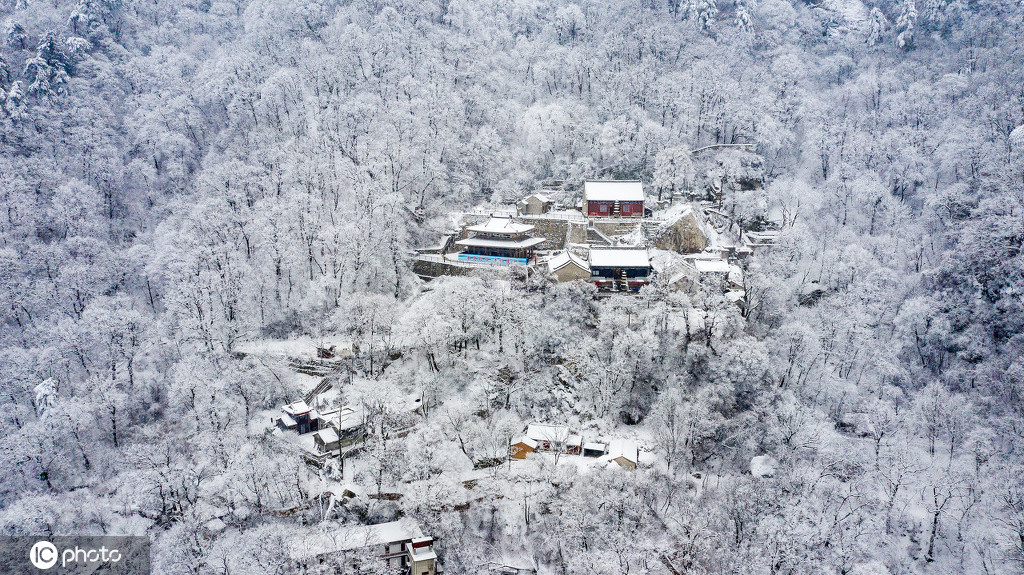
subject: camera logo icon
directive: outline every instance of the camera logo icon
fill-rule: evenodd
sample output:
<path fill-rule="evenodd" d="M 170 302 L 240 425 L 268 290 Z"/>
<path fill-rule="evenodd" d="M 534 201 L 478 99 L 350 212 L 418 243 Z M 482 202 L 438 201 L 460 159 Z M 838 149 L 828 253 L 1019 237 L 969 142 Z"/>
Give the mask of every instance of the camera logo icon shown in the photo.
<path fill-rule="evenodd" d="M 30 561 L 36 568 L 45 570 L 51 568 L 57 563 L 58 557 L 58 551 L 56 547 L 48 541 L 38 541 L 31 548 L 29 554 Z"/>

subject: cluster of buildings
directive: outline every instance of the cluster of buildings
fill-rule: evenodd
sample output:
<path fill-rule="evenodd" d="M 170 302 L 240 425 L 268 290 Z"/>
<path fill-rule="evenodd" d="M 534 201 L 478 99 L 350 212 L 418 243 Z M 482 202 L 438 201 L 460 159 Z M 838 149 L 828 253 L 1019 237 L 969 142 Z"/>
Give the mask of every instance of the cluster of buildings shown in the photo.
<path fill-rule="evenodd" d="M 438 271 L 421 273 L 425 277 L 444 274 L 459 274 L 469 266 L 489 265 L 494 266 L 522 265 L 549 271 L 560 281 L 587 280 L 606 291 L 635 291 L 650 282 L 653 272 L 647 247 L 642 245 L 617 245 L 598 229 L 598 222 L 632 228 L 642 221 L 645 215 L 643 184 L 638 181 L 588 181 L 584 183 L 583 199 L 576 210 L 555 211 L 557 204 L 544 194 L 531 194 L 516 204 L 516 214 L 491 214 L 485 222 L 464 225 L 460 232 L 450 237 L 433 253 L 420 254 L 420 263 L 439 265 Z M 576 243 L 570 242 L 574 226 L 581 236 Z M 537 229 L 538 217 L 546 226 L 543 232 Z M 591 242 L 587 238 L 591 230 L 599 242 Z"/>
<path fill-rule="evenodd" d="M 283 431 L 293 431 L 297 433 L 304 450 L 304 456 L 319 463 L 331 455 L 338 455 L 344 449 L 361 444 L 366 438 L 366 419 L 363 407 L 346 405 L 321 411 L 310 407 L 306 400 L 299 400 L 281 408 L 281 414 L 275 422 L 277 427 Z"/>
<path fill-rule="evenodd" d="M 562 251 L 551 256 L 545 262 L 546 270 L 556 281 L 563 282 L 578 280 L 587 281 L 606 291 L 638 291 L 641 286 L 649 284 L 653 275 L 653 270 L 648 249 L 644 247 L 591 247 L 586 258 L 580 257 L 567 250 Z"/>
<path fill-rule="evenodd" d="M 727 236 L 719 219 L 728 217 L 694 204 L 680 204 L 653 217 L 646 200 L 642 182 L 634 180 L 594 180 L 584 182 L 582 198 L 576 206 L 567 209 L 542 193 L 531 194 L 517 203 L 513 212 L 463 215 L 468 221 L 436 247 L 422 249 L 413 267 L 425 280 L 442 275 L 464 275 L 480 267 L 521 265 L 536 270 L 559 282 L 582 280 L 592 283 L 602 292 L 636 292 L 659 273 L 664 274 L 672 289 L 692 290 L 699 285 L 717 285 L 727 292 L 742 290 L 742 273 L 734 261 L 775 240 L 773 232 L 749 232 L 723 246 L 722 239 Z M 652 250 L 681 254 L 673 264 L 656 268 L 652 262 Z"/>
<path fill-rule="evenodd" d="M 459 228 L 435 248 L 421 250 L 414 267 L 425 279 L 443 275 L 463 275 L 481 267 L 525 266 L 558 282 L 587 281 L 603 292 L 637 292 L 660 273 L 671 288 L 691 290 L 699 286 L 720 286 L 740 304 L 744 282 L 741 268 L 734 263 L 758 247 L 770 245 L 776 240 L 773 232 L 748 232 L 730 243 L 723 242 L 728 217 L 698 204 L 676 205 L 658 212 L 658 218 L 652 217 L 641 181 L 585 181 L 581 202 L 568 210 L 543 193 L 534 193 L 517 202 L 512 213 L 464 214 Z M 296 539 L 291 551 L 293 561 L 309 567 L 339 560 L 350 562 L 354 568 L 372 570 L 367 560 L 410 575 L 436 575 L 440 570 L 431 537 L 425 537 L 415 522 L 408 518 L 383 524 L 310 528 L 308 533 Z M 364 445 L 368 431 L 366 414 L 361 406 L 339 405 L 341 399 L 323 402 L 316 389 L 306 398 L 284 406 L 274 424 L 294 443 L 296 437 L 308 462 L 322 464 L 330 457 L 342 457 Z M 532 423 L 522 436 L 510 442 L 508 456 L 514 460 L 525 460 L 534 452 L 592 459 L 595 464 L 636 470 L 641 453 L 635 440 L 587 438 L 564 425 Z M 328 359 L 337 352 L 329 347 L 317 356 Z M 421 408 L 416 404 L 393 406 L 398 410 Z M 850 417 L 849 427 L 857 431 L 859 422 Z M 754 474 L 769 475 L 763 464 Z M 658 269 L 652 262 L 652 254 L 657 257 Z"/>
<path fill-rule="evenodd" d="M 509 458 L 521 460 L 526 458 L 528 454 L 535 452 L 554 453 L 596 458 L 599 463 L 614 463 L 623 468 L 632 470 L 636 469 L 639 461 L 639 452 L 636 442 L 629 440 L 596 441 L 586 442 L 580 434 L 572 433 L 568 426 L 535 423 L 529 425 L 525 434 L 513 441 L 510 447 Z"/>
<path fill-rule="evenodd" d="M 280 415 L 272 421 L 279 432 L 296 432 L 286 437 L 288 442 L 298 446 L 302 457 L 310 464 L 321 466 L 331 457 L 342 458 L 362 447 L 366 441 L 368 430 L 368 420 L 366 410 L 361 405 L 337 405 L 337 394 L 332 394 L 330 388 L 320 388 L 310 393 L 306 398 L 281 407 Z M 391 418 L 398 424 L 388 432 L 388 436 L 403 436 L 411 429 L 414 414 L 422 409 L 422 398 L 419 392 L 392 401 L 386 408 L 393 415 L 402 416 Z"/>
<path fill-rule="evenodd" d="M 378 572 L 383 565 L 389 573 L 408 575 L 435 575 L 440 572 L 433 538 L 424 536 L 419 526 L 413 519 L 407 517 L 396 521 L 371 525 L 340 525 L 312 527 L 294 536 L 290 549 L 291 558 L 297 565 L 317 569 L 325 564 L 345 563 L 356 572 Z M 307 400 L 299 400 L 281 408 L 281 414 L 274 423 L 279 430 L 296 432 L 303 458 L 311 464 L 321 465 L 331 456 L 340 457 L 363 446 L 367 436 L 367 419 L 363 408 L 349 405 L 319 410 L 310 406 Z M 409 398 L 410 409 L 417 409 L 419 400 Z M 346 490 L 345 495 L 357 496 Z"/>

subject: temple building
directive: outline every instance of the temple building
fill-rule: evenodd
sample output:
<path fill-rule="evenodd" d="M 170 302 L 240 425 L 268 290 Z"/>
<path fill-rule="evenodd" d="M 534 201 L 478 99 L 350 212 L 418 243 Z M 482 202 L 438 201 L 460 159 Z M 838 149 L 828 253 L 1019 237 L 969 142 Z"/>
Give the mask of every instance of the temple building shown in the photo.
<path fill-rule="evenodd" d="M 642 184 L 639 180 L 610 180 L 606 181 L 588 181 L 584 182 L 583 207 L 584 213 L 589 217 L 601 217 L 622 218 L 633 217 L 642 218 L 644 213 L 644 196 Z"/>
<path fill-rule="evenodd" d="M 545 238 L 529 236 L 530 232 L 534 230 L 534 226 L 514 222 L 510 217 L 492 217 L 486 223 L 465 227 L 468 237 L 453 242 L 463 250 L 457 254 L 458 261 L 506 265 L 527 265 L 533 262 L 535 247 L 547 240 Z"/>
<path fill-rule="evenodd" d="M 590 282 L 595 284 L 600 290 L 627 291 L 636 291 L 649 283 L 652 269 L 647 249 L 642 247 L 632 247 L 624 248 L 620 247 L 602 248 L 592 247 L 589 254 L 589 265 L 591 272 Z"/>

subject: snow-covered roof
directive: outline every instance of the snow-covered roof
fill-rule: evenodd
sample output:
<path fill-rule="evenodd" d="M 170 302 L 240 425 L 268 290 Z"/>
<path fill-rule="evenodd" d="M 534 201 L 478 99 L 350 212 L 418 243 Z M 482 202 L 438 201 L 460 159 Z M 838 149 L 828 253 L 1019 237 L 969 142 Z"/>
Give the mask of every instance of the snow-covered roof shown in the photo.
<path fill-rule="evenodd" d="M 646 248 L 591 248 L 589 255 L 589 263 L 591 268 L 597 267 L 608 268 L 641 268 L 650 267 L 650 259 Z"/>
<path fill-rule="evenodd" d="M 610 441 L 608 453 L 608 458 L 612 460 L 623 458 L 635 464 L 638 462 L 638 448 L 636 442 L 632 440 L 627 440 L 622 439 Z"/>
<path fill-rule="evenodd" d="M 729 263 L 725 260 L 717 259 L 698 259 L 694 261 L 694 265 L 699 273 L 723 273 L 728 274 L 730 271 Z"/>
<path fill-rule="evenodd" d="M 642 183 L 637 180 L 600 180 L 598 181 L 585 181 L 584 186 L 584 201 L 644 201 Z"/>
<path fill-rule="evenodd" d="M 521 240 L 498 240 L 473 237 L 456 241 L 455 244 L 462 246 L 485 247 L 518 248 L 526 248 L 538 245 L 547 240 L 544 238 L 528 238 Z"/>
<path fill-rule="evenodd" d="M 840 420 L 841 426 L 852 430 L 859 435 L 872 436 L 876 434 L 875 427 L 868 414 L 864 413 L 848 413 L 842 413 Z"/>
<path fill-rule="evenodd" d="M 743 285 L 743 269 L 736 265 L 732 264 L 729 267 L 728 280 L 738 285 Z"/>
<path fill-rule="evenodd" d="M 550 274 L 557 271 L 568 265 L 572 264 L 585 271 L 589 271 L 589 266 L 586 261 L 584 261 L 571 253 L 567 251 L 564 251 L 550 258 L 547 263 Z"/>
<path fill-rule="evenodd" d="M 594 442 L 588 442 L 583 444 L 583 449 L 587 450 L 598 451 L 602 451 L 602 452 L 606 450 L 606 446 L 604 443 Z"/>
<path fill-rule="evenodd" d="M 567 440 L 569 436 L 569 428 L 565 426 L 534 423 L 529 425 L 527 430 L 526 437 L 539 441 L 558 442 L 563 442 Z"/>
<path fill-rule="evenodd" d="M 683 279 L 687 279 L 691 281 L 696 281 L 699 276 L 696 269 L 691 265 L 687 263 L 683 263 L 678 269 L 679 271 L 672 275 L 669 280 L 670 285 L 682 281 Z"/>
<path fill-rule="evenodd" d="M 536 449 L 539 445 L 537 441 L 527 436 L 524 436 L 513 442 L 513 445 L 521 443 L 526 445 L 532 449 Z"/>
<path fill-rule="evenodd" d="M 520 203 L 527 203 L 531 198 L 535 198 L 543 203 L 552 203 L 552 200 L 547 196 L 543 194 L 538 193 L 534 193 L 520 200 Z"/>
<path fill-rule="evenodd" d="M 334 426 L 343 431 L 356 428 L 364 424 L 364 415 L 362 407 L 358 406 L 346 406 L 337 409 L 324 412 L 321 416 L 322 419 L 332 426 Z"/>
<path fill-rule="evenodd" d="M 328 427 L 321 430 L 316 433 L 316 434 L 320 439 L 325 444 L 337 442 L 340 439 L 337 433 L 332 427 Z"/>
<path fill-rule="evenodd" d="M 293 427 L 297 426 L 297 422 L 291 417 L 287 413 L 283 413 L 280 419 L 282 423 L 285 427 Z"/>
<path fill-rule="evenodd" d="M 349 551 L 373 546 L 404 542 L 423 536 L 419 527 L 413 519 L 407 517 L 396 521 L 373 525 L 335 526 L 324 531 L 314 527 L 299 532 L 290 542 L 289 549 L 291 557 L 296 560 L 303 560 L 338 552 Z"/>
<path fill-rule="evenodd" d="M 526 224 L 516 223 L 509 217 L 491 217 L 484 224 L 469 226 L 466 229 L 471 232 L 494 234 L 520 234 L 528 232 L 534 229 L 534 226 Z"/>
<path fill-rule="evenodd" d="M 412 560 L 416 562 L 425 561 L 437 558 L 436 553 L 432 550 L 432 546 L 425 546 L 417 547 L 412 544 L 421 541 L 433 541 L 429 538 L 413 539 L 413 543 L 407 543 L 405 547 L 411 556 Z"/>
<path fill-rule="evenodd" d="M 749 231 L 744 233 L 743 241 L 749 246 L 762 246 L 769 245 L 775 242 L 778 236 L 779 232 L 774 230 L 765 230 L 767 231 L 757 232 Z"/>
<path fill-rule="evenodd" d="M 578 435 L 569 435 L 566 441 L 566 446 L 582 446 L 582 436 Z"/>
<path fill-rule="evenodd" d="M 285 413 L 293 416 L 295 415 L 306 414 L 310 412 L 310 408 L 304 400 L 301 400 L 288 405 L 287 405 L 282 408 Z"/>

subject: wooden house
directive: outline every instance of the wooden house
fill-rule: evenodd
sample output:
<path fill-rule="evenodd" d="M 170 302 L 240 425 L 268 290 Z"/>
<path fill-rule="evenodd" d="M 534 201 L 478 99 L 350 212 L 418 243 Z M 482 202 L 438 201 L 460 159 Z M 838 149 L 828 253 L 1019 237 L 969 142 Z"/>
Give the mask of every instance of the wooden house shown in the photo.
<path fill-rule="evenodd" d="M 509 456 L 513 459 L 521 460 L 526 458 L 527 454 L 535 452 L 539 445 L 538 442 L 528 437 L 524 436 L 511 445 L 510 448 Z"/>
<path fill-rule="evenodd" d="M 668 281 L 669 288 L 674 291 L 682 291 L 694 293 L 698 290 L 700 282 L 700 275 L 691 262 L 683 262 L 673 269 L 673 272 Z"/>
<path fill-rule="evenodd" d="M 335 449 L 349 446 L 362 441 L 366 435 L 365 416 L 362 407 L 345 405 L 339 408 L 325 411 L 320 414 L 320 425 L 321 429 L 331 428 L 337 437 Z"/>
<path fill-rule="evenodd" d="M 584 213 L 589 217 L 642 218 L 644 214 L 644 196 L 642 184 L 639 180 L 595 180 L 584 182 L 583 207 Z"/>
<path fill-rule="evenodd" d="M 583 442 L 582 436 L 573 434 L 566 439 L 564 447 L 564 453 L 571 455 L 581 455 Z"/>

